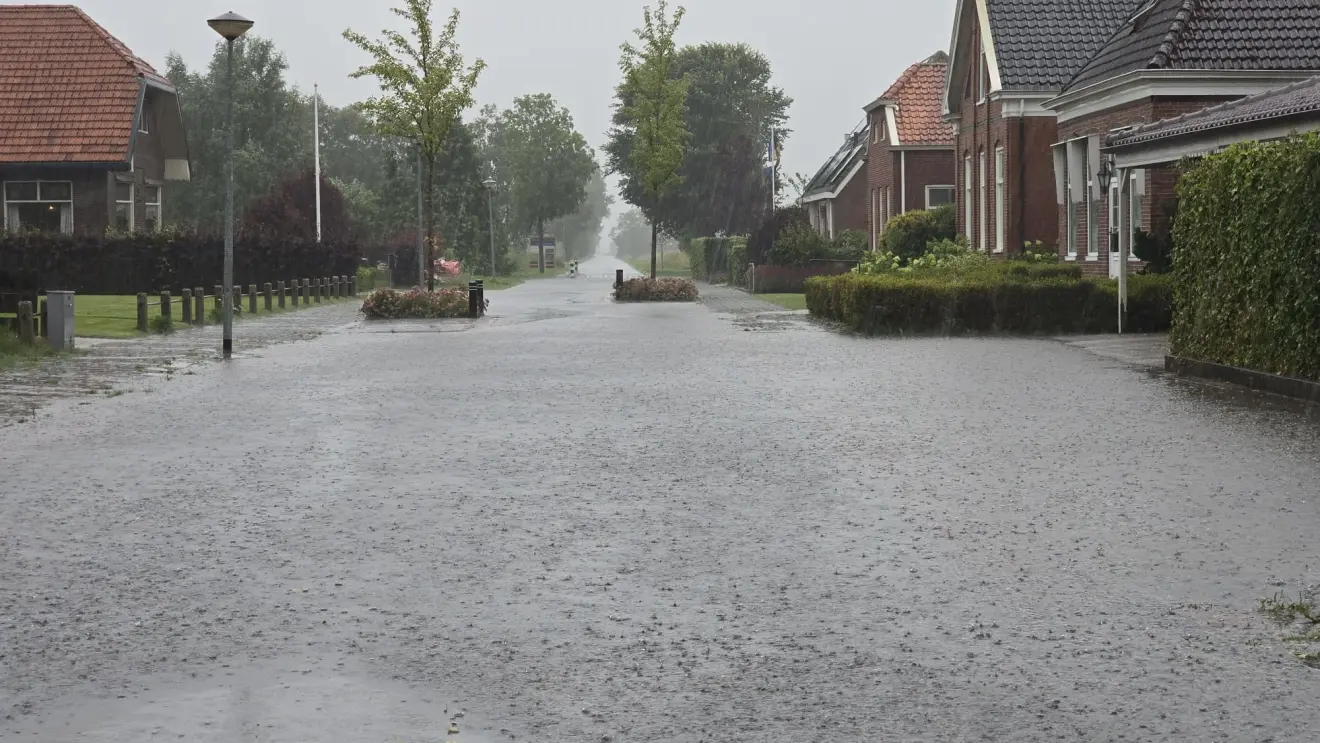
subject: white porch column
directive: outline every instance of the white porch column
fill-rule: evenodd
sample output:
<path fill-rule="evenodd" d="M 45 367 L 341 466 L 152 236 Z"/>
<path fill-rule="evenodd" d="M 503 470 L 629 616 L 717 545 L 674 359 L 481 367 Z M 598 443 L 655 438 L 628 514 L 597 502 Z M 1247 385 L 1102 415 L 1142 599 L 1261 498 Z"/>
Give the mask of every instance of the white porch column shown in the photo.
<path fill-rule="evenodd" d="M 1123 332 L 1127 301 L 1128 257 L 1131 251 L 1132 231 L 1131 197 L 1131 169 L 1123 168 L 1118 170 L 1116 177 L 1119 179 L 1119 262 L 1117 282 L 1118 286 L 1118 331 L 1121 336 Z"/>

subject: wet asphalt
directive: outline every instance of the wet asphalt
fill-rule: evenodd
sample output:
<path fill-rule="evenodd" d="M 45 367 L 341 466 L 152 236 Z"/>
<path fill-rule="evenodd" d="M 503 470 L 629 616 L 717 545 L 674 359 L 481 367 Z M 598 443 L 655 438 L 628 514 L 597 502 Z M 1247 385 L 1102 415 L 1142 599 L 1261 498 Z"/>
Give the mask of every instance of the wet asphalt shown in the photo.
<path fill-rule="evenodd" d="M 0 429 L 0 739 L 42 741 L 473 741 L 1312 741 L 1320 674 L 1302 665 L 1255 610 L 1260 597 L 1317 583 L 1315 537 L 1320 519 L 1320 416 L 1289 404 L 1183 381 L 1049 339 L 859 339 L 726 290 L 709 290 L 707 305 L 613 305 L 605 279 L 541 279 L 491 296 L 491 315 L 477 322 L 338 325 L 309 340 L 277 344 L 84 405 L 58 400 L 32 421 Z"/>

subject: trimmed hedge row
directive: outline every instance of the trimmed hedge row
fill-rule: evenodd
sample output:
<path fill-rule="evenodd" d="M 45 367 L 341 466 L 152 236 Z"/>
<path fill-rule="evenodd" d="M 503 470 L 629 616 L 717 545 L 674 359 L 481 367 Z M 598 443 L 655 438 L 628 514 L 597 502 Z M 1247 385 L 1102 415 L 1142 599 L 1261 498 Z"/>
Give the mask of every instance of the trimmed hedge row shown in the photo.
<path fill-rule="evenodd" d="M 697 280 L 712 282 L 725 280 L 729 275 L 729 255 L 731 239 L 722 237 L 693 238 L 688 249 L 692 277 Z"/>
<path fill-rule="evenodd" d="M 1320 137 L 1313 133 L 1278 142 L 1241 144 L 1202 159 L 1182 172 L 1178 186 L 1179 209 L 1173 239 L 1174 298 L 1177 307 L 1170 336 L 1173 354 L 1187 358 L 1312 380 L 1320 380 L 1320 251 L 1317 247 L 1320 224 Z"/>
<path fill-rule="evenodd" d="M 184 232 L 165 232 L 116 235 L 69 235 L 38 233 L 0 235 L 0 290 L 71 290 L 81 294 L 124 295 L 213 285 L 223 277 L 223 236 Z M 291 278 L 355 274 L 362 246 L 353 242 L 290 240 L 238 236 L 234 252 L 234 283 L 241 285 Z"/>
<path fill-rule="evenodd" d="M 1115 281 L 1048 278 L 1032 281 L 1015 280 L 988 274 L 957 279 L 931 276 L 846 274 L 839 277 L 814 277 L 806 282 L 806 301 L 812 314 L 845 323 L 859 332 L 878 335 L 1039 334 L 1109 333 L 1117 331 L 1117 287 Z M 1135 276 L 1129 278 L 1129 309 L 1125 332 L 1162 332 L 1169 328 L 1172 311 L 1172 283 L 1159 276 Z"/>

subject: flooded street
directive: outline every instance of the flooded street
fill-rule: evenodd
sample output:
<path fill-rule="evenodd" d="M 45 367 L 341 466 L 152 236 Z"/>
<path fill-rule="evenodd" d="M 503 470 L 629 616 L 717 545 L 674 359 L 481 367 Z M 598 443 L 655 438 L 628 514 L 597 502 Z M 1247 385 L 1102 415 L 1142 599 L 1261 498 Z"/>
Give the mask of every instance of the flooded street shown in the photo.
<path fill-rule="evenodd" d="M 1295 660 L 1278 630 L 1256 612 L 1259 599 L 1319 582 L 1314 544 L 1320 525 L 1320 418 L 1303 408 L 1175 379 L 1049 339 L 859 339 L 718 289 L 706 305 L 613 305 L 606 278 L 540 279 L 491 295 L 491 316 L 474 323 L 346 324 L 120 395 L 56 402 L 33 421 L 0 429 L 0 741 L 472 741 L 1295 741 L 1313 737 L 1320 675 Z M 612 274 L 614 265 L 582 263 L 582 274 Z"/>

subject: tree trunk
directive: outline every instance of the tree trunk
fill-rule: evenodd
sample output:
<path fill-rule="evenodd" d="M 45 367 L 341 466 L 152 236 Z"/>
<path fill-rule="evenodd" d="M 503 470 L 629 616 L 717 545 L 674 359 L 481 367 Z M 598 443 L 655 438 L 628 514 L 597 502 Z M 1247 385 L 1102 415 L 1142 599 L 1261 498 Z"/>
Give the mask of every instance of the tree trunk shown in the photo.
<path fill-rule="evenodd" d="M 435 257 L 433 248 L 435 231 L 435 185 L 434 181 L 435 167 L 435 156 L 428 156 L 425 177 L 426 209 L 425 220 L 425 266 L 427 277 L 427 285 L 428 291 L 435 291 L 435 282 L 433 266 Z"/>
<path fill-rule="evenodd" d="M 651 266 L 650 277 L 655 280 L 657 273 L 657 262 L 658 230 L 656 224 L 652 221 L 651 228 Z"/>
<path fill-rule="evenodd" d="M 539 272 L 543 274 L 546 270 L 545 261 L 544 234 L 544 225 L 543 220 L 538 219 L 538 258 Z"/>

